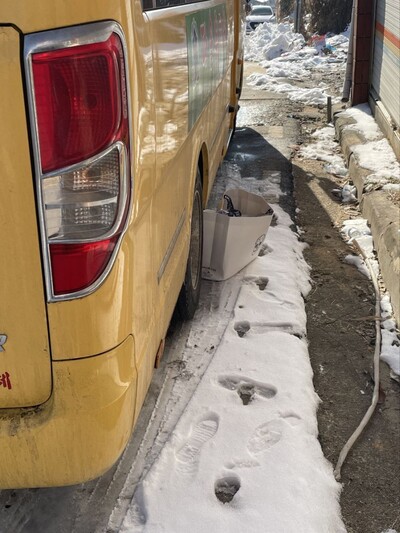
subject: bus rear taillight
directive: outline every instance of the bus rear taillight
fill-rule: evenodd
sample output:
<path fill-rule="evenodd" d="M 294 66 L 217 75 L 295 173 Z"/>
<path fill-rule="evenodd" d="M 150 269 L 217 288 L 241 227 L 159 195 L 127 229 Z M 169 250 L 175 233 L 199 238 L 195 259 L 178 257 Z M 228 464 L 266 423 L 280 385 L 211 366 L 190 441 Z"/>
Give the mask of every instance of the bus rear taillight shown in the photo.
<path fill-rule="evenodd" d="M 71 29 L 74 38 L 68 39 L 68 29 L 50 32 L 52 39 L 40 41 L 40 33 L 35 36 L 35 44 L 27 56 L 33 120 L 36 144 L 36 167 L 44 249 L 46 255 L 47 285 L 49 300 L 68 299 L 88 294 L 102 282 L 110 268 L 126 225 L 130 201 L 129 154 L 129 125 L 125 62 L 121 36 L 109 29 L 112 24 L 95 24 L 96 31 L 91 38 L 89 27 Z M 104 28 L 106 36 L 102 36 L 98 28 Z M 46 43 L 50 41 L 50 49 L 46 51 Z"/>

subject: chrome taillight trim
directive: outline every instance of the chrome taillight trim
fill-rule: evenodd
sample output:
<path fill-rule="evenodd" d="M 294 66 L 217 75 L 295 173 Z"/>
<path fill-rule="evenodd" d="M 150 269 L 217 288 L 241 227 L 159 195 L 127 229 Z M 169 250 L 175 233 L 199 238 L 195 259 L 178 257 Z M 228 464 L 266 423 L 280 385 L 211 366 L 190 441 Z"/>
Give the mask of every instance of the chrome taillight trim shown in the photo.
<path fill-rule="evenodd" d="M 106 21 L 91 24 L 67 27 L 62 29 L 55 29 L 28 35 L 25 41 L 24 51 L 26 57 L 28 54 L 52 51 L 64 48 L 68 48 L 88 44 L 92 44 L 105 41 L 110 37 L 111 33 L 120 33 L 122 37 L 122 29 L 115 21 Z"/>
<path fill-rule="evenodd" d="M 126 40 L 121 26 L 115 21 L 101 22 L 52 30 L 26 35 L 24 39 L 24 62 L 26 78 L 29 119 L 34 160 L 34 167 L 39 224 L 47 299 L 48 303 L 72 300 L 87 296 L 97 290 L 103 283 L 109 274 L 115 262 L 123 237 L 126 232 L 132 212 L 134 183 L 131 169 L 129 164 L 132 156 L 132 125 L 130 91 L 130 84 L 128 68 Z M 38 132 L 38 124 L 35 103 L 32 64 L 32 55 L 36 53 L 52 51 L 60 49 L 106 41 L 114 32 L 120 38 L 123 49 L 127 105 L 128 109 L 129 155 L 123 142 L 115 143 L 100 154 L 74 165 L 46 174 L 42 174 L 41 167 Z M 92 284 L 83 290 L 68 294 L 54 295 L 53 281 L 50 257 L 50 244 L 47 237 L 45 215 L 41 184 L 43 178 L 58 175 L 63 172 L 69 171 L 95 161 L 117 146 L 120 153 L 120 163 L 122 182 L 120 192 L 125 194 L 124 202 L 129 201 L 129 207 L 125 203 L 119 219 L 120 224 L 125 212 L 126 220 L 124 227 L 120 228 L 119 237 L 108 264 L 98 279 Z M 118 228 L 115 222 L 112 229 L 101 239 L 91 239 L 75 241 L 63 241 L 64 244 L 81 242 L 85 243 L 94 242 L 109 238 L 117 232 Z M 61 241 L 53 241 L 55 245 Z"/>
<path fill-rule="evenodd" d="M 122 203 L 118 210 L 117 216 L 111 229 L 101 236 L 101 240 L 105 240 L 115 235 L 120 228 L 127 209 L 128 192 L 128 178 L 127 159 L 128 159 L 126 147 L 122 142 L 118 141 L 110 146 L 105 150 L 95 156 L 81 162 L 41 176 L 42 180 L 77 170 L 84 166 L 88 166 L 100 160 L 114 150 L 117 149 L 119 153 L 119 161 L 121 180 L 121 185 L 119 193 Z M 50 239 L 46 236 L 49 243 L 54 244 L 82 244 L 95 242 L 99 241 L 99 238 L 75 239 Z M 45 209 L 43 195 L 41 199 L 43 206 L 44 211 Z"/>

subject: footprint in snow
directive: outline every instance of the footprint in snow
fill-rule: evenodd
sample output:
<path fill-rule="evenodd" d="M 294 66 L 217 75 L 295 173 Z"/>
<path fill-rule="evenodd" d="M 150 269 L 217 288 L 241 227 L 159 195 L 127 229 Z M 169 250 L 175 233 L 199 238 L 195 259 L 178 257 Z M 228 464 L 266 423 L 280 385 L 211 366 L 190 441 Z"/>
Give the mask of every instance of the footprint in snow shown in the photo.
<path fill-rule="evenodd" d="M 259 253 L 258 255 L 261 257 L 266 255 L 272 252 L 273 250 L 268 244 L 264 243 L 263 243 L 260 248 Z"/>
<path fill-rule="evenodd" d="M 252 468 L 260 466 L 259 458 L 261 454 L 275 445 L 281 440 L 283 432 L 289 427 L 294 428 L 303 422 L 300 416 L 293 412 L 287 412 L 281 414 L 279 418 L 273 419 L 257 427 L 248 441 L 246 447 L 252 458 L 233 458 L 229 461 L 225 463 L 225 468 L 230 469 L 237 469 Z"/>
<path fill-rule="evenodd" d="M 252 276 L 244 278 L 244 282 L 247 283 L 253 283 L 258 287 L 260 291 L 264 291 L 269 282 L 269 278 L 265 277 L 257 277 Z"/>
<path fill-rule="evenodd" d="M 240 477 L 233 473 L 216 480 L 214 487 L 215 493 L 218 500 L 225 504 L 231 502 L 236 494 L 239 490 L 241 486 Z"/>
<path fill-rule="evenodd" d="M 244 405 L 250 404 L 256 395 L 269 399 L 274 397 L 278 391 L 274 386 L 255 381 L 249 378 L 245 378 L 240 376 L 228 375 L 220 375 L 217 382 L 223 387 L 229 390 L 237 392 Z"/>
<path fill-rule="evenodd" d="M 251 327 L 249 322 L 247 321 L 240 321 L 242 322 L 237 322 L 234 324 L 234 328 L 240 338 L 244 337 L 246 333 L 250 330 Z"/>
<path fill-rule="evenodd" d="M 255 280 L 255 283 L 258 287 L 260 291 L 264 291 L 269 281 L 269 279 L 265 277 L 259 277 L 259 278 Z"/>
<path fill-rule="evenodd" d="M 182 447 L 175 454 L 177 462 L 177 470 L 182 473 L 191 475 L 197 472 L 201 450 L 205 443 L 213 437 L 217 431 L 219 422 L 217 414 L 209 413 L 206 417 L 198 421 L 192 428 L 188 438 Z"/>
<path fill-rule="evenodd" d="M 234 324 L 234 328 L 238 336 L 242 338 L 251 330 L 253 334 L 257 335 L 258 334 L 262 335 L 262 334 L 279 331 L 287 333 L 296 337 L 302 341 L 306 335 L 304 331 L 297 331 L 291 322 L 277 321 L 269 323 L 258 323 L 256 322 L 251 325 L 248 321 L 239 321 Z M 295 307 L 288 303 L 287 307 L 291 308 Z M 243 308 L 243 305 L 239 305 L 238 308 Z M 285 305 L 284 301 L 281 305 Z"/>
<path fill-rule="evenodd" d="M 248 451 L 255 455 L 259 454 L 269 449 L 280 441 L 283 433 L 284 423 L 281 419 L 274 419 L 257 427 L 247 444 Z"/>

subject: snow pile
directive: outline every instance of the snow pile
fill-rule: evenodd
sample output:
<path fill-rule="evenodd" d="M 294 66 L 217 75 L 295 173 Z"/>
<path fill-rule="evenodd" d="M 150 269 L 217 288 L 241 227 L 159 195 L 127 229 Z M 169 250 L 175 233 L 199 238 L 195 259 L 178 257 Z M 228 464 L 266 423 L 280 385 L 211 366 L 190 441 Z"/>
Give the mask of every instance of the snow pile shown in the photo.
<path fill-rule="evenodd" d="M 348 171 L 339 145 L 335 138 L 335 130 L 333 124 L 326 127 L 315 131 L 311 136 L 311 139 L 316 141 L 302 146 L 298 153 L 298 157 L 317 160 L 325 162 L 324 169 L 327 172 L 340 178 L 348 178 Z M 341 188 L 332 189 L 332 193 L 339 197 L 343 203 L 357 203 L 357 192 L 356 187 L 349 183 L 345 183 Z"/>
<path fill-rule="evenodd" d="M 341 198 L 343 203 L 356 203 L 357 201 L 357 191 L 355 186 L 350 184 L 351 183 L 347 183 L 340 189 L 333 189 L 332 192 L 337 195 Z"/>
<path fill-rule="evenodd" d="M 396 323 L 393 317 L 393 312 L 389 295 L 386 294 L 382 296 L 380 304 L 382 321 L 381 328 L 382 341 L 380 358 L 388 364 L 395 375 L 400 376 L 400 343 L 396 328 Z M 367 224 L 367 220 L 361 218 L 357 219 L 348 220 L 343 223 L 342 232 L 347 238 L 349 243 L 356 239 L 358 243 L 368 258 L 376 276 L 379 277 L 379 264 L 375 257 L 373 239 L 369 228 Z M 355 266 L 370 279 L 370 274 L 368 269 L 360 255 L 347 255 L 344 261 Z"/>
<path fill-rule="evenodd" d="M 360 219 L 351 219 L 343 222 L 342 233 L 348 240 L 350 244 L 355 240 L 356 240 L 363 250 L 370 262 L 376 276 L 379 276 L 379 265 L 375 257 L 372 235 L 366 219 L 358 218 Z M 370 279 L 370 274 L 367 266 L 359 255 L 350 255 L 345 258 L 345 262 L 356 265 L 358 269 Z"/>
<path fill-rule="evenodd" d="M 382 338 L 381 355 L 381 359 L 388 364 L 395 375 L 400 376 L 400 343 L 398 333 L 397 335 L 396 323 L 393 317 L 393 312 L 389 295 L 385 294 L 381 300 L 381 314 L 382 318 L 381 329 Z"/>
<path fill-rule="evenodd" d="M 299 88 L 287 83 L 277 83 L 275 79 L 267 75 L 259 74 L 251 74 L 248 79 L 249 84 L 267 91 L 284 94 L 294 101 L 300 101 L 310 105 L 317 105 L 326 103 L 328 95 L 324 89 L 316 88 L 313 89 Z"/>
<path fill-rule="evenodd" d="M 342 177 L 347 176 L 348 171 L 341 153 L 341 149 L 335 138 L 335 130 L 333 125 L 331 125 L 314 132 L 310 137 L 316 141 L 311 144 L 303 145 L 298 153 L 299 156 L 309 159 L 313 159 L 323 161 L 327 163 L 324 168 L 329 173 Z"/>
<path fill-rule="evenodd" d="M 327 38 L 327 43 L 332 47 L 342 51 L 346 53 L 347 54 L 348 45 L 350 36 L 350 24 L 345 31 L 340 34 L 336 35 L 332 35 Z"/>
<path fill-rule="evenodd" d="M 348 178 L 348 171 L 339 145 L 335 138 L 335 130 L 333 124 L 318 130 L 311 135 L 311 139 L 316 141 L 302 146 L 298 153 L 298 157 L 322 161 L 326 163 L 324 166 L 325 171 L 340 178 Z M 334 189 L 331 191 L 341 199 L 343 203 L 357 203 L 357 194 L 356 187 L 346 182 L 343 187 Z"/>
<path fill-rule="evenodd" d="M 345 125 L 345 130 L 353 130 L 363 135 L 367 141 L 374 141 L 383 138 L 383 135 L 372 115 L 369 105 L 365 103 L 348 109 L 345 111 L 339 113 L 338 116 L 351 118 L 355 121 L 354 124 Z"/>
<path fill-rule="evenodd" d="M 330 54 L 320 54 L 315 46 L 306 46 L 303 35 L 294 33 L 288 24 L 265 24 L 257 27 L 255 31 L 246 37 L 245 54 L 245 60 L 258 62 L 261 66 L 266 68 L 266 74 L 253 74 L 248 78 L 249 83 L 262 89 L 285 94 L 294 101 L 301 101 L 311 105 L 325 104 L 327 99 L 326 86 L 322 84 L 313 88 L 300 88 L 285 82 L 277 82 L 277 78 L 300 81 L 310 79 L 310 72 L 344 68 L 347 56 L 348 40 L 347 34 L 343 34 L 326 39 Z"/>
<path fill-rule="evenodd" d="M 368 141 L 364 144 L 360 144 L 353 147 L 353 153 L 359 165 L 360 166 L 373 172 L 365 178 L 365 188 L 367 191 L 373 189 L 380 188 L 391 191 L 400 191 L 400 165 L 393 150 L 376 123 L 371 114 L 371 110 L 367 104 L 363 104 L 349 109 L 340 113 L 340 117 L 349 117 L 355 122 L 345 126 L 344 130 L 350 130 L 357 131 Z"/>
<path fill-rule="evenodd" d="M 211 362 L 166 445 L 138 489 L 120 532 L 134 532 L 198 533 L 209 531 L 213 533 L 275 532 L 298 533 L 345 532 L 338 503 L 340 486 L 333 478 L 332 467 L 324 457 L 319 443 L 316 416 L 318 398 L 314 391 L 306 338 L 306 319 L 303 297 L 310 290 L 309 271 L 302 254 L 304 246 L 291 230 L 292 220 L 279 206 L 274 205 L 277 225 L 270 228 L 260 256 L 237 276 L 242 283 L 234 308 L 234 313 Z"/>
<path fill-rule="evenodd" d="M 299 51 L 304 45 L 305 41 L 302 35 L 294 33 L 289 25 L 281 23 L 277 25 L 266 23 L 257 27 L 255 31 L 246 36 L 245 60 L 261 62 L 264 60 L 271 60 L 280 57 L 283 53 Z"/>
<path fill-rule="evenodd" d="M 383 139 L 376 141 L 372 141 L 365 144 L 361 144 L 353 147 L 353 153 L 361 167 L 373 171 L 365 180 L 366 190 L 371 189 L 373 185 L 378 185 L 385 190 L 395 190 L 400 191 L 400 166 L 394 153 L 387 139 Z"/>

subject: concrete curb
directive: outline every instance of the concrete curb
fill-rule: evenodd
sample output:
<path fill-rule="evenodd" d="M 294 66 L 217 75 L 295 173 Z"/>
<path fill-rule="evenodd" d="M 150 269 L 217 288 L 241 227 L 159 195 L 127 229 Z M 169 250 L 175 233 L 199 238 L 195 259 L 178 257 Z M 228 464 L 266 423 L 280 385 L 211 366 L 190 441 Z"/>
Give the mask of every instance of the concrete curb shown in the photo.
<path fill-rule="evenodd" d="M 398 324 L 400 324 L 400 288 L 399 284 L 400 276 L 400 230 L 399 209 L 390 199 L 387 193 L 379 190 L 368 192 L 364 190 L 365 178 L 373 172 L 361 167 L 353 153 L 354 146 L 364 144 L 366 140 L 361 133 L 347 127 L 351 124 L 355 124 L 354 120 L 336 113 L 334 119 L 336 134 L 341 146 L 349 171 L 350 178 L 357 189 L 357 196 L 360 203 L 361 213 L 370 226 L 384 282 L 390 294 L 394 315 Z"/>

